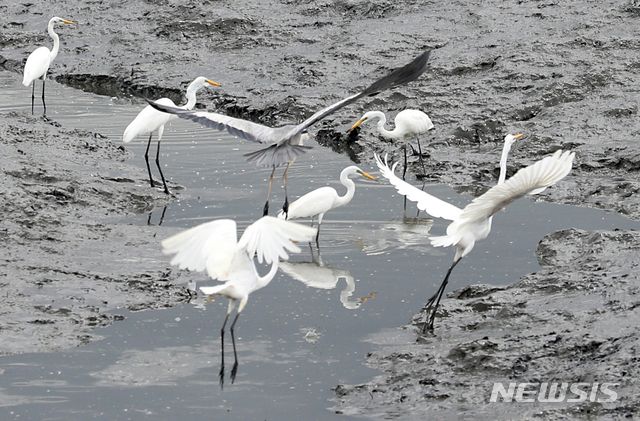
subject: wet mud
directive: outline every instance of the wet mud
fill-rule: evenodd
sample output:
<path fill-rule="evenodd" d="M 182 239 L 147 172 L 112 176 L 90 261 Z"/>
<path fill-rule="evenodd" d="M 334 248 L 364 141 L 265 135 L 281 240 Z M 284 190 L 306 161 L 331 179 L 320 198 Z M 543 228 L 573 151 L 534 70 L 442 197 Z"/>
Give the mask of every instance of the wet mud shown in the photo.
<path fill-rule="evenodd" d="M 50 42 L 43 28 L 50 16 L 57 15 L 80 23 L 60 30 L 62 49 L 50 76 L 74 88 L 142 103 L 141 97 L 167 96 L 178 102 L 186 85 L 199 74 L 223 84 L 221 88 L 200 93 L 199 106 L 268 124 L 293 123 L 353 93 L 427 49 L 433 50 L 429 71 L 417 82 L 345 108 L 315 126 L 319 142 L 360 162 L 372 162 L 373 151 L 399 156 L 398 147 L 379 138 L 369 126 L 349 136 L 345 131 L 365 111 L 376 108 L 389 113 L 416 107 L 428 113 L 437 127 L 422 139 L 427 167 L 423 175 L 414 153 L 411 168 L 419 178 L 451 184 L 457 191 L 475 197 L 497 182 L 499 149 L 506 133 L 524 132 L 508 163 L 510 174 L 561 147 L 577 151 L 574 169 L 564 181 L 535 199 L 610 210 L 638 221 L 640 175 L 638 92 L 640 3 L 635 0 L 556 2 L 551 1 L 461 2 L 383 1 L 277 2 L 183 1 L 99 2 L 63 0 L 38 4 L 6 2 L 0 6 L 0 67 L 19 73 L 33 45 Z M 448 294 L 433 336 L 372 352 L 366 363 L 386 373 L 364 385 L 338 385 L 335 411 L 373 418 L 424 419 L 431 413 L 443 418 L 469 418 L 606 419 L 627 417 L 638 409 L 637 261 L 639 238 L 635 231 L 589 232 L 567 229 L 544 236 L 537 252 L 542 269 L 503 288 L 476 285 Z M 3 218 L 0 231 L 6 249 L 1 280 L 6 298 L 0 336 L 0 353 L 49 351 L 85 343 L 96 334 L 92 327 L 113 322 L 113 309 L 170 306 L 184 299 L 184 290 L 170 283 L 172 274 L 159 273 L 153 228 L 114 223 L 119 216 L 164 205 L 169 198 L 144 186 L 144 173 L 126 164 L 126 151 L 94 133 L 56 127 L 55 122 L 10 113 L 0 115 L 4 194 L 0 196 Z M 619 399 L 612 403 L 590 402 L 555 406 L 487 405 L 493 381 L 553 381 L 619 382 Z"/>

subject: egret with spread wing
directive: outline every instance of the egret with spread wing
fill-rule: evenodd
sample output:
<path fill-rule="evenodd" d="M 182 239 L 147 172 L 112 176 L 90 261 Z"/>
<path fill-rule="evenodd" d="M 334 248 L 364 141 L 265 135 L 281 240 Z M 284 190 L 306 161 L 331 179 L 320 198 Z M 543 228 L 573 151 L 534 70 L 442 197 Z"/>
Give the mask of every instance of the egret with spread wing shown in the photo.
<path fill-rule="evenodd" d="M 417 203 L 418 208 L 435 217 L 451 220 L 445 235 L 430 238 L 432 245 L 437 247 L 452 246 L 456 248 L 454 260 L 436 293 L 427 302 L 424 309 L 426 317 L 422 332 L 433 329 L 436 312 L 452 271 L 459 261 L 473 249 L 475 242 L 486 238 L 490 232 L 493 215 L 514 201 L 526 195 L 538 194 L 565 177 L 571 170 L 575 153 L 559 150 L 553 154 L 519 171 L 505 183 L 506 173 L 506 158 L 511 142 L 518 137 L 509 135 L 506 140 L 501 161 L 501 172 L 498 184 L 474 200 L 463 209 L 457 207 L 428 194 L 398 178 L 394 173 L 397 163 L 391 168 L 376 155 L 376 161 L 381 172 L 399 192 Z"/>
<path fill-rule="evenodd" d="M 318 225 L 316 239 L 317 246 L 320 229 L 324 214 L 333 209 L 346 205 L 353 199 L 355 192 L 355 183 L 349 177 L 353 175 L 359 174 L 374 181 L 378 181 L 376 179 L 356 166 L 350 166 L 342 170 L 340 177 L 340 182 L 348 189 L 344 196 L 340 196 L 333 187 L 325 186 L 312 191 L 302 196 L 291 204 L 287 213 L 283 210 L 279 211 L 278 218 L 285 219 L 310 218 L 313 225 L 313 218 L 318 217 Z"/>
<path fill-rule="evenodd" d="M 383 137 L 394 140 L 404 140 L 404 167 L 402 177 L 404 181 L 407 168 L 407 137 L 416 136 L 419 152 L 419 157 L 423 171 L 423 175 L 426 171 L 424 165 L 419 136 L 435 127 L 428 115 L 419 110 L 411 109 L 407 109 L 398 113 L 394 120 L 395 128 L 390 131 L 384 127 L 387 121 L 384 113 L 380 111 L 370 111 L 364 114 L 348 131 L 352 131 L 366 121 L 371 120 L 378 120 L 377 125 L 377 130 Z"/>
<path fill-rule="evenodd" d="M 226 219 L 212 221 L 187 230 L 162 241 L 164 254 L 175 254 L 170 263 L 184 269 L 195 271 L 206 271 L 211 278 L 226 282 L 217 286 L 199 288 L 204 293 L 210 295 L 221 295 L 229 299 L 229 306 L 221 331 L 222 362 L 220 372 L 220 381 L 222 386 L 224 375 L 224 331 L 230 314 L 238 303 L 238 311 L 230 327 L 235 361 L 231 374 L 232 383 L 236 376 L 238 364 L 234 333 L 234 329 L 239 316 L 243 310 L 251 293 L 268 285 L 277 273 L 279 260 L 288 258 L 288 253 L 301 251 L 294 242 L 309 242 L 316 234 L 316 229 L 272 217 L 266 216 L 248 226 L 238 242 L 235 221 Z M 271 265 L 269 272 L 263 276 L 259 274 L 254 262 L 255 255 L 259 263 L 265 262 Z"/>
<path fill-rule="evenodd" d="M 58 54 L 60 43 L 58 34 L 53 30 L 56 23 L 62 23 L 75 25 L 77 23 L 57 17 L 52 17 L 48 24 L 48 33 L 54 42 L 52 50 L 43 46 L 38 48 L 31 53 L 27 59 L 24 69 L 23 85 L 28 87 L 33 81 L 32 94 L 32 115 L 34 112 L 35 90 L 35 79 L 42 78 L 42 92 L 43 114 L 46 114 L 45 93 L 45 83 L 46 75 L 51 64 Z"/>
<path fill-rule="evenodd" d="M 272 167 L 269 188 L 263 214 L 268 214 L 269 200 L 275 170 L 278 166 L 289 164 L 283 175 L 285 194 L 284 212 L 288 212 L 288 201 L 286 189 L 286 174 L 293 160 L 310 149 L 302 144 L 303 135 L 310 126 L 338 110 L 366 96 L 373 96 L 383 91 L 417 79 L 426 69 L 430 53 L 428 50 L 405 66 L 395 70 L 388 75 L 378 80 L 361 92 L 348 97 L 340 101 L 320 110 L 298 125 L 287 125 L 274 128 L 217 113 L 198 111 L 188 111 L 166 106 L 149 101 L 150 104 L 159 110 L 171 113 L 215 129 L 228 132 L 233 135 L 252 141 L 269 145 L 263 149 L 247 154 L 248 160 L 260 166 Z"/>
<path fill-rule="evenodd" d="M 123 135 L 123 142 L 128 143 L 139 135 L 149 134 L 149 137 L 144 157 L 148 171 L 150 185 L 154 188 L 154 183 L 151 172 L 148 155 L 152 137 L 154 132 L 157 133 L 158 142 L 155 162 L 162 180 L 166 195 L 170 193 L 160 165 L 160 145 L 165 125 L 171 120 L 177 118 L 173 115 L 158 111 L 151 106 L 147 105 L 126 128 Z M 189 110 L 193 109 L 196 103 L 196 92 L 207 84 L 217 86 L 221 85 L 204 77 L 197 77 L 188 87 L 186 93 L 187 103 L 180 108 L 185 110 Z M 157 103 L 175 107 L 174 102 L 168 98 L 160 98 Z"/>

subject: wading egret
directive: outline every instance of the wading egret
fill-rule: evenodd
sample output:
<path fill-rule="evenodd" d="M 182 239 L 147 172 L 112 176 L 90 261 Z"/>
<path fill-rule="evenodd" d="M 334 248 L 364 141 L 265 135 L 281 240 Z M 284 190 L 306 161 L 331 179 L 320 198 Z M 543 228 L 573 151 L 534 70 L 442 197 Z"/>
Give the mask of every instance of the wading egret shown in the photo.
<path fill-rule="evenodd" d="M 45 83 L 46 75 L 51 64 L 58 54 L 60 44 L 58 35 L 54 30 L 55 23 L 62 23 L 75 25 L 77 23 L 57 17 L 52 17 L 48 24 L 48 33 L 54 43 L 51 51 L 46 47 L 40 47 L 35 50 L 28 56 L 24 69 L 23 85 L 28 87 L 33 81 L 32 94 L 32 115 L 34 112 L 35 90 L 35 79 L 42 78 L 42 92 L 43 114 L 46 115 L 45 92 Z"/>
<path fill-rule="evenodd" d="M 507 181 L 496 185 L 462 209 L 436 198 L 412 186 L 395 176 L 394 171 L 396 165 L 391 169 L 376 156 L 379 167 L 382 173 L 400 193 L 417 202 L 419 208 L 432 216 L 452 220 L 444 236 L 429 237 L 434 247 L 455 246 L 456 252 L 453 261 L 436 293 L 428 300 L 424 308 L 425 316 L 422 332 L 433 329 L 436 312 L 452 271 L 459 261 L 473 249 L 475 242 L 486 238 L 490 232 L 493 215 L 512 202 L 526 195 L 537 194 L 564 178 L 571 170 L 575 152 L 558 150 L 553 154 L 519 171 Z"/>
<path fill-rule="evenodd" d="M 146 106 L 126 128 L 123 135 L 123 141 L 126 143 L 130 142 L 139 135 L 149 134 L 148 144 L 144 155 L 148 172 L 150 185 L 154 188 L 154 183 L 151 172 L 148 155 L 152 137 L 154 132 L 157 134 L 158 143 L 155 162 L 161 177 L 165 193 L 170 194 L 159 161 L 161 140 L 166 123 L 176 118 L 174 115 L 158 111 L 150 106 Z M 192 110 L 196 103 L 196 92 L 207 84 L 217 86 L 221 85 L 204 77 L 197 77 L 188 87 L 186 93 L 187 103 L 179 108 L 187 110 Z M 157 102 L 169 106 L 176 107 L 171 99 L 167 98 L 160 98 Z"/>
<path fill-rule="evenodd" d="M 377 129 L 380 135 L 388 139 L 395 140 L 403 140 L 404 158 L 404 167 L 402 177 L 404 181 L 407 169 L 407 137 L 415 136 L 417 140 L 420 160 L 423 170 L 423 175 L 426 171 L 424 165 L 420 143 L 419 135 L 425 133 L 435 127 L 428 115 L 419 110 L 411 109 L 401 111 L 397 114 L 394 120 L 395 128 L 390 131 L 385 128 L 386 121 L 386 117 L 384 113 L 380 111 L 370 111 L 364 114 L 348 131 L 352 131 L 366 121 L 373 121 L 377 120 Z"/>
<path fill-rule="evenodd" d="M 412 81 L 419 77 L 426 69 L 430 53 L 428 50 L 405 66 L 395 70 L 388 75 L 378 80 L 361 92 L 351 96 L 320 110 L 298 125 L 287 125 L 274 128 L 217 113 L 198 111 L 188 111 L 149 102 L 153 106 L 158 109 L 221 131 L 226 130 L 231 134 L 248 140 L 269 145 L 268 147 L 245 155 L 249 161 L 261 166 L 272 167 L 267 198 L 264 208 L 263 215 L 267 215 L 269 208 L 269 200 L 275 169 L 279 166 L 288 164 L 283 176 L 285 195 L 284 212 L 288 211 L 288 202 L 286 186 L 286 175 L 294 159 L 307 151 L 311 147 L 303 146 L 301 137 L 309 127 L 327 116 L 365 96 L 373 96 L 383 91 Z"/>
<path fill-rule="evenodd" d="M 238 303 L 238 311 L 230 327 L 235 361 L 231 374 L 232 383 L 237 372 L 238 362 L 234 334 L 234 329 L 239 316 L 244 308 L 251 293 L 266 286 L 274 277 L 278 269 L 279 259 L 288 259 L 288 253 L 301 251 L 294 242 L 309 242 L 316 234 L 316 229 L 272 217 L 266 216 L 248 226 L 238 242 L 235 221 L 227 219 L 215 220 L 184 231 L 162 241 L 164 254 L 175 254 L 170 263 L 184 269 L 195 271 L 206 271 L 211 278 L 226 282 L 217 286 L 199 288 L 203 293 L 209 295 L 222 295 L 230 300 L 226 316 L 221 329 L 221 347 L 222 351 L 220 375 L 220 381 L 222 386 L 224 375 L 224 331 L 230 314 Z M 254 262 L 255 255 L 259 263 L 265 262 L 271 265 L 269 272 L 263 276 L 259 274 Z"/>
<path fill-rule="evenodd" d="M 376 179 L 356 166 L 349 166 L 341 171 L 340 178 L 340 182 L 348 189 L 344 196 L 340 196 L 333 187 L 325 186 L 312 191 L 304 195 L 289 205 L 288 213 L 283 210 L 278 213 L 278 218 L 285 219 L 311 218 L 312 225 L 315 217 L 318 217 L 318 226 L 316 238 L 316 244 L 318 244 L 320 229 L 324 214 L 333 209 L 346 205 L 353 199 L 355 192 L 355 183 L 349 177 L 353 175 L 359 174 L 374 181 L 378 181 Z"/>

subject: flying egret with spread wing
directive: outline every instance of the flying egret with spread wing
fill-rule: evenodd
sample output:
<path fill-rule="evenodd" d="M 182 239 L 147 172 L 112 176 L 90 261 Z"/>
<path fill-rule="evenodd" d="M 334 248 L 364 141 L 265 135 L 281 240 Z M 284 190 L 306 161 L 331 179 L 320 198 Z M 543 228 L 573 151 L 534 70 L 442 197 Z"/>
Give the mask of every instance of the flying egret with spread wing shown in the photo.
<path fill-rule="evenodd" d="M 274 128 L 217 113 L 200 111 L 187 111 L 148 101 L 153 106 L 159 110 L 178 115 L 181 118 L 188 119 L 214 129 L 228 132 L 233 135 L 252 141 L 269 145 L 265 148 L 245 155 L 249 161 L 261 166 L 272 167 L 267 198 L 262 215 L 267 215 L 269 208 L 269 200 L 275 169 L 279 166 L 288 164 L 283 176 L 285 195 L 284 212 L 288 212 L 288 202 L 286 186 L 286 174 L 295 158 L 306 152 L 310 147 L 303 145 L 303 137 L 310 126 L 338 110 L 366 96 L 373 96 L 385 90 L 407 83 L 416 79 L 426 70 L 430 51 L 426 51 L 405 66 L 397 69 L 375 82 L 359 93 L 353 95 L 320 110 L 298 125 L 287 125 Z"/>
<path fill-rule="evenodd" d="M 287 213 L 282 210 L 278 213 L 278 218 L 285 219 L 311 218 L 311 224 L 316 216 L 318 220 L 316 243 L 318 245 L 320 229 L 324 214 L 333 209 L 346 205 L 353 199 L 355 192 L 355 185 L 354 181 L 350 179 L 350 176 L 359 174 L 366 178 L 376 181 L 376 179 L 356 166 L 349 166 L 342 170 L 340 176 L 340 182 L 347 188 L 347 192 L 341 197 L 333 187 L 326 186 L 321 187 L 302 196 L 291 204 Z"/>
<path fill-rule="evenodd" d="M 151 172 L 148 155 L 153 133 L 157 133 L 158 142 L 155 162 L 162 180 L 166 195 L 170 193 L 160 165 L 160 146 L 165 126 L 170 121 L 176 118 L 174 115 L 158 111 L 151 106 L 147 105 L 126 128 L 123 135 L 123 142 L 128 143 L 139 135 L 149 134 L 146 150 L 144 155 L 148 172 L 150 185 L 154 188 L 154 183 Z M 196 103 L 196 92 L 207 84 L 217 86 L 221 85 L 204 77 L 197 77 L 187 88 L 186 93 L 187 103 L 179 108 L 189 110 L 193 109 Z M 157 103 L 175 107 L 174 102 L 168 98 L 157 99 Z"/>
<path fill-rule="evenodd" d="M 203 293 L 209 295 L 221 295 L 229 299 L 229 305 L 221 331 L 222 362 L 220 372 L 220 381 L 222 386 L 224 375 L 224 331 L 230 314 L 238 303 L 237 313 L 230 327 L 235 361 L 230 378 L 234 381 L 237 371 L 238 363 L 234 333 L 234 329 L 239 316 L 243 310 L 251 293 L 268 285 L 277 273 L 279 260 L 288 258 L 288 253 L 298 253 L 301 249 L 293 242 L 309 242 L 316 234 L 316 229 L 292 222 L 278 219 L 274 217 L 265 216 L 247 227 L 240 239 L 237 240 L 236 222 L 229 219 L 221 219 L 205 223 L 175 235 L 162 241 L 163 254 L 176 254 L 171 261 L 171 265 L 176 265 L 181 269 L 196 271 L 206 271 L 211 278 L 226 282 L 220 285 L 200 288 Z M 270 270 L 263 277 L 259 274 L 254 261 L 255 255 L 259 263 L 271 264 Z"/>
<path fill-rule="evenodd" d="M 62 23 L 76 25 L 76 23 L 59 17 L 52 17 L 48 24 L 48 34 L 53 40 L 54 44 L 51 50 L 43 46 L 36 49 L 28 57 L 24 69 L 23 85 L 28 87 L 33 81 L 32 94 L 32 115 L 34 112 L 35 90 L 35 79 L 42 78 L 42 92 L 43 114 L 46 114 L 45 93 L 45 83 L 46 75 L 51 64 L 56 57 L 59 51 L 60 43 L 58 34 L 54 30 L 55 23 Z"/>
<path fill-rule="evenodd" d="M 390 131 L 385 128 L 387 120 L 385 114 L 380 111 L 370 111 L 364 114 L 348 131 L 352 131 L 366 121 L 377 121 L 376 127 L 380 135 L 388 139 L 397 140 L 403 140 L 404 158 L 404 167 L 402 177 L 404 181 L 407 169 L 407 139 L 412 136 L 416 137 L 418 145 L 420 162 L 423 170 L 423 175 L 426 172 L 421 149 L 419 135 L 425 133 L 434 128 L 434 124 L 426 113 L 419 110 L 411 109 L 407 109 L 398 113 L 394 120 L 394 129 Z"/>
<path fill-rule="evenodd" d="M 397 163 L 391 168 L 376 155 L 376 160 L 382 175 L 396 187 L 397 191 L 416 203 L 419 209 L 423 210 L 433 217 L 443 218 L 451 221 L 444 236 L 430 237 L 431 244 L 437 247 L 452 246 L 456 248 L 454 260 L 438 290 L 427 302 L 424 309 L 426 316 L 422 329 L 423 333 L 433 329 L 436 312 L 453 269 L 473 248 L 476 242 L 487 237 L 490 232 L 493 215 L 514 201 L 527 195 L 537 194 L 561 180 L 570 172 L 575 154 L 574 152 L 558 150 L 553 154 L 519 171 L 506 182 L 506 159 L 511 142 L 521 136 L 508 136 L 505 141 L 501 162 L 500 182 L 482 195 L 476 198 L 463 209 L 441 200 L 405 182 L 395 175 L 394 171 Z"/>

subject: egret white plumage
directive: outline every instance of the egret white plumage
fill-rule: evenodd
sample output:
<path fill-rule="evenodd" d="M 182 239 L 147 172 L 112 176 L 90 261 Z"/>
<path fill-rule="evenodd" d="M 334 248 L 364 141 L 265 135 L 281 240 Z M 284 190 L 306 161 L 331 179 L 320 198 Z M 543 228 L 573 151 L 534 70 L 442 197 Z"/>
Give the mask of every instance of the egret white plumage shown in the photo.
<path fill-rule="evenodd" d="M 340 176 L 340 182 L 347 188 L 347 192 L 341 197 L 333 187 L 325 186 L 312 191 L 304 195 L 289 205 L 288 213 L 282 210 L 278 213 L 278 218 L 285 219 L 311 218 L 312 225 L 315 217 L 318 219 L 318 225 L 316 239 L 316 244 L 318 244 L 320 229 L 324 214 L 333 209 L 346 205 L 353 199 L 355 192 L 355 183 L 349 177 L 353 175 L 359 174 L 374 181 L 378 181 L 376 179 L 356 166 L 349 166 L 342 170 Z"/>
<path fill-rule="evenodd" d="M 187 111 L 148 101 L 153 106 L 158 109 L 221 131 L 225 130 L 231 134 L 248 140 L 269 145 L 265 148 L 245 155 L 249 161 L 261 166 L 272 167 L 267 199 L 264 208 L 263 215 L 268 214 L 270 192 L 276 167 L 289 163 L 283 175 L 283 179 L 285 191 L 285 202 L 283 208 L 287 213 L 288 207 L 288 200 L 286 188 L 286 175 L 292 161 L 310 148 L 302 144 L 302 136 L 309 127 L 327 116 L 365 96 L 373 96 L 383 91 L 412 81 L 419 77 L 426 69 L 430 53 L 428 50 L 403 67 L 395 70 L 372 84 L 364 90 L 320 110 L 298 125 L 287 125 L 274 128 L 217 113 L 198 111 Z"/>
<path fill-rule="evenodd" d="M 422 331 L 432 330 L 437 309 L 453 269 L 473 248 L 476 242 L 487 237 L 491 229 L 493 215 L 514 201 L 527 195 L 537 194 L 564 178 L 571 170 L 575 152 L 558 150 L 553 154 L 519 171 L 505 183 L 506 173 L 506 159 L 511 142 L 521 136 L 509 135 L 505 141 L 501 162 L 500 182 L 482 195 L 476 198 L 463 209 L 441 200 L 403 181 L 394 174 L 396 164 L 391 168 L 376 155 L 376 161 L 381 172 L 399 192 L 417 203 L 418 208 L 425 211 L 431 216 L 451 220 L 451 224 L 447 228 L 446 235 L 430 237 L 431 243 L 435 247 L 454 246 L 456 250 L 453 262 L 447 272 L 443 281 L 435 294 L 427 302 L 424 309 L 426 316 Z"/>
<path fill-rule="evenodd" d="M 155 161 L 163 183 L 165 193 L 170 194 L 159 162 L 161 140 L 166 123 L 176 118 L 174 115 L 158 111 L 151 106 L 147 105 L 126 128 L 123 135 L 123 142 L 127 143 L 130 142 L 139 135 L 149 134 L 149 137 L 145 154 L 145 159 L 148 172 L 150 185 L 154 188 L 154 183 L 151 172 L 148 155 L 153 133 L 156 133 L 158 138 L 156 157 Z M 204 77 L 197 77 L 187 88 L 186 93 L 187 103 L 179 108 L 189 110 L 193 109 L 196 103 L 196 92 L 207 84 L 217 86 L 221 85 Z M 168 98 L 161 98 L 155 102 L 170 106 L 175 107 L 174 102 Z"/>
<path fill-rule="evenodd" d="M 195 227 L 175 235 L 162 241 L 164 254 L 175 254 L 170 263 L 184 269 L 195 271 L 206 271 L 211 278 L 226 282 L 222 285 L 199 288 L 203 293 L 209 295 L 221 295 L 229 299 L 229 305 L 221 331 L 222 362 L 220 373 L 220 380 L 222 386 L 224 374 L 224 331 L 230 314 L 238 303 L 238 311 L 230 327 L 235 361 L 231 374 L 232 382 L 237 372 L 238 362 L 234 334 L 234 329 L 239 316 L 243 310 L 251 293 L 268 285 L 277 273 L 279 260 L 288 258 L 288 253 L 300 252 L 299 248 L 294 242 L 309 242 L 316 234 L 316 229 L 271 217 L 265 216 L 247 227 L 240 239 L 237 241 L 236 222 L 229 219 L 215 220 Z M 255 255 L 259 263 L 265 262 L 271 265 L 269 272 L 263 276 L 259 274 L 254 261 Z"/>
<path fill-rule="evenodd" d="M 404 181 L 407 169 L 407 139 L 412 136 L 416 136 L 419 152 L 419 157 L 424 173 L 426 172 L 424 165 L 420 143 L 419 135 L 425 133 L 435 127 L 428 115 L 419 110 L 411 109 L 407 109 L 398 113 L 394 120 L 394 129 L 390 131 L 384 127 L 387 121 L 384 113 L 380 111 L 370 111 L 364 114 L 348 131 L 352 131 L 366 121 L 373 121 L 377 120 L 377 129 L 380 135 L 388 139 L 397 140 L 403 140 L 404 158 L 404 166 L 402 178 Z"/>
<path fill-rule="evenodd" d="M 77 23 L 57 17 L 52 17 L 48 24 L 48 34 L 53 40 L 54 44 L 51 50 L 43 46 L 36 49 L 28 56 L 24 69 L 23 85 L 28 87 L 33 81 L 32 94 L 32 115 L 34 112 L 35 90 L 35 79 L 42 78 L 42 92 L 43 114 L 46 114 L 45 93 L 45 83 L 46 75 L 51 64 L 58 54 L 60 43 L 58 34 L 53 30 L 56 23 L 70 24 L 74 25 Z"/>

